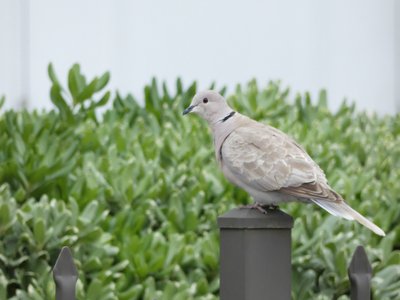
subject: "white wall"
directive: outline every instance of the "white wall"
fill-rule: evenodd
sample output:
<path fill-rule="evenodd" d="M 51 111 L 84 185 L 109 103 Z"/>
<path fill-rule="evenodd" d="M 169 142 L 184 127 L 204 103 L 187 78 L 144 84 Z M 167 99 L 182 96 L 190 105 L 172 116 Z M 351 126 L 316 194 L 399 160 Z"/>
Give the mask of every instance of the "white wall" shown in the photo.
<path fill-rule="evenodd" d="M 396 111 L 400 113 L 400 1 L 395 1 L 395 8 L 394 12 L 395 16 L 395 62 L 394 67 L 395 65 L 395 75 L 394 79 L 395 91 L 395 95 Z"/>
<path fill-rule="evenodd" d="M 109 69 L 112 73 L 111 86 L 123 92 L 133 92 L 140 97 L 143 86 L 154 76 L 173 84 L 177 76 L 182 76 L 186 83 L 197 79 L 203 89 L 214 80 L 231 88 L 238 82 L 244 83 L 255 76 L 261 83 L 273 79 L 281 79 L 284 85 L 290 85 L 293 91 L 311 91 L 315 96 L 320 88 L 327 88 L 332 108 L 336 109 L 344 97 L 357 101 L 359 108 L 392 114 L 400 101 L 399 82 L 399 68 L 395 69 L 400 51 L 399 35 L 395 29 L 395 22 L 400 18 L 399 5 L 394 1 L 365 0 L 337 1 L 305 0 L 237 1 L 227 0 L 211 1 L 156 0 L 148 1 L 70 0 L 66 1 L 36 0 L 4 0 L 0 5 L 0 33 L 1 37 L 0 58 L 0 93 L 6 93 L 8 105 L 17 107 L 24 97 L 30 100 L 29 107 L 52 107 L 48 97 L 49 85 L 46 70 L 49 61 L 53 62 L 57 72 L 65 78 L 68 68 L 75 62 L 80 62 L 84 72 L 91 76 Z M 24 11 L 30 12 L 21 20 Z"/>
<path fill-rule="evenodd" d="M 8 107 L 18 105 L 17 101 L 20 101 L 22 96 L 21 59 L 21 38 L 20 34 L 21 30 L 21 6 L 19 1 L 6 0 L 0 2 L 0 95 L 6 95 L 8 100 L 5 105 Z M 11 99 L 15 99 L 12 102 Z"/>

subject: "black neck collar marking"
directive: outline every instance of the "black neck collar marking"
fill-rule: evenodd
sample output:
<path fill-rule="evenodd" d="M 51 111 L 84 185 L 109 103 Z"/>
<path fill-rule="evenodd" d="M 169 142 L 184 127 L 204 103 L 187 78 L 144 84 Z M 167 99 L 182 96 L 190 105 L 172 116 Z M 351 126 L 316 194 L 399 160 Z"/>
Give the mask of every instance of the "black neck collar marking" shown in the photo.
<path fill-rule="evenodd" d="M 226 121 L 230 118 L 235 114 L 235 111 L 233 111 L 231 112 L 221 120 L 221 122 L 225 122 Z"/>

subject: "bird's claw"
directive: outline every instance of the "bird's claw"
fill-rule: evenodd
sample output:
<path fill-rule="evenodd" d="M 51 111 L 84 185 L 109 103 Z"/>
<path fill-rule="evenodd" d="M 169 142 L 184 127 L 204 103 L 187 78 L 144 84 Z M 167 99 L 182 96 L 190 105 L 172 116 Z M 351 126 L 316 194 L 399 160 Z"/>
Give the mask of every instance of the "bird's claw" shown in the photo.
<path fill-rule="evenodd" d="M 275 205 L 263 205 L 257 202 L 254 202 L 256 203 L 241 206 L 240 208 L 256 209 L 262 213 L 265 214 L 269 213 L 268 212 L 268 210 L 275 210 L 279 207 Z"/>

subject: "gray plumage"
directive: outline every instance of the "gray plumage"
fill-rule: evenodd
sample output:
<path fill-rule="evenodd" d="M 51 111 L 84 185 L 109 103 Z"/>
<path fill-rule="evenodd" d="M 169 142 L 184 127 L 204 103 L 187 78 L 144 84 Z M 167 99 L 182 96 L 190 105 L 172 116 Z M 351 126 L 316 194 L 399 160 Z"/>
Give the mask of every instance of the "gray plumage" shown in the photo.
<path fill-rule="evenodd" d="M 275 128 L 255 121 L 232 110 L 221 95 L 213 91 L 204 91 L 199 93 L 194 97 L 190 106 L 183 113 L 195 112 L 208 122 L 213 133 L 216 159 L 223 173 L 229 181 L 247 191 L 257 203 L 264 205 L 277 205 L 283 202 L 293 201 L 312 202 L 323 208 L 333 215 L 350 220 L 356 220 L 377 234 L 384 236 L 384 231 L 364 217 L 345 203 L 342 197 L 329 186 L 325 174 L 300 145 L 287 135 Z"/>

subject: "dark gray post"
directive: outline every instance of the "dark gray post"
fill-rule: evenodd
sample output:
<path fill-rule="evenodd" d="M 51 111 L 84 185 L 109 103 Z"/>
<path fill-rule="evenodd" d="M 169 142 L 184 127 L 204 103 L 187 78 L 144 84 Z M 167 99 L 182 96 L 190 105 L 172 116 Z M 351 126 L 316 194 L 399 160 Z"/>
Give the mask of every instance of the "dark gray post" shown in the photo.
<path fill-rule="evenodd" d="M 282 300 L 291 300 L 291 229 L 293 225 L 292 217 L 279 210 L 270 211 L 265 215 L 255 209 L 237 208 L 226 213 L 218 218 L 218 223 L 220 230 L 220 300 L 263 300 L 267 299 Z"/>
<path fill-rule="evenodd" d="M 365 251 L 364 247 L 358 246 L 355 251 L 352 258 L 350 265 L 348 269 L 348 275 L 350 280 L 351 288 L 351 300 L 362 300 L 371 299 L 371 287 L 372 269 Z"/>
<path fill-rule="evenodd" d="M 76 284 L 78 277 L 78 273 L 73 261 L 71 253 L 68 247 L 63 247 L 61 251 L 53 269 L 53 277 L 56 284 L 56 300 L 75 300 L 75 292 Z"/>

